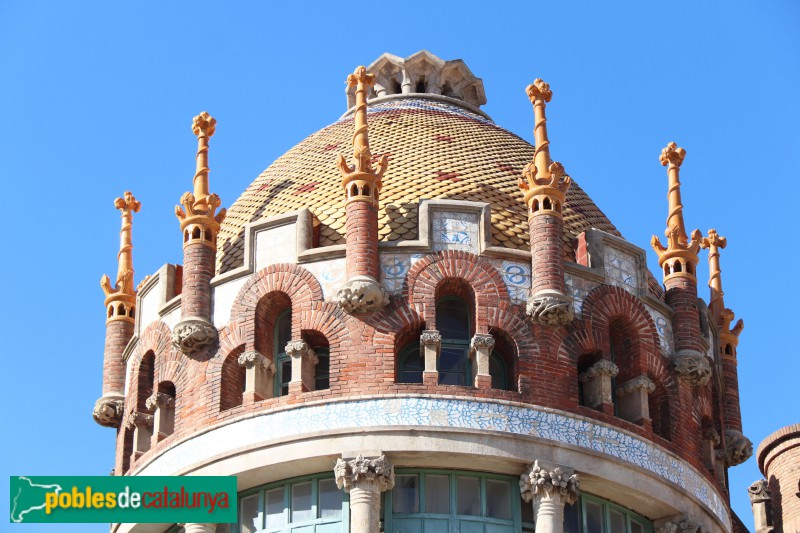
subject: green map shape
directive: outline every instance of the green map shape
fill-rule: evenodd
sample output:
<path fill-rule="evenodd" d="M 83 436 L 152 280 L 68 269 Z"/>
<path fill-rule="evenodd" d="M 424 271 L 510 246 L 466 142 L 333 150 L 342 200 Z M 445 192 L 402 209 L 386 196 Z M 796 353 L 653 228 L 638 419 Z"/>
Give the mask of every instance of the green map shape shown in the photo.
<path fill-rule="evenodd" d="M 60 485 L 54 484 L 46 485 L 33 483 L 29 478 L 22 476 L 17 477 L 11 477 L 10 482 L 11 511 L 10 516 L 12 522 L 17 523 L 25 522 L 25 517 L 31 513 L 37 514 L 41 513 L 45 513 L 45 495 L 50 492 L 60 493 L 63 489 Z"/>

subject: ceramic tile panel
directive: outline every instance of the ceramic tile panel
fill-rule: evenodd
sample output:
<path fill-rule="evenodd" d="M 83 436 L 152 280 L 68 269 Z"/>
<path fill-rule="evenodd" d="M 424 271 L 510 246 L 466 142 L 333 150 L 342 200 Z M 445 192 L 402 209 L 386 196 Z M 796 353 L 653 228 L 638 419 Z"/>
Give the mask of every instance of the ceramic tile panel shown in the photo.
<path fill-rule="evenodd" d="M 665 356 L 670 357 L 674 354 L 674 345 L 671 321 L 664 315 L 658 311 L 648 307 L 655 324 L 659 337 L 662 352 Z"/>
<path fill-rule="evenodd" d="M 531 283 L 531 265 L 527 263 L 508 261 L 502 261 L 499 266 L 499 270 L 503 280 L 505 283 L 511 299 L 515 303 L 522 303 L 526 302 L 530 293 Z"/>
<path fill-rule="evenodd" d="M 328 301 L 332 300 L 345 280 L 346 272 L 346 268 L 345 257 L 331 260 L 315 262 L 301 265 L 312 273 L 320 284 L 323 292 L 323 298 Z"/>
<path fill-rule="evenodd" d="M 385 290 L 391 294 L 398 294 L 402 291 L 407 275 L 411 266 L 417 261 L 423 257 L 423 254 L 381 254 L 380 262 L 381 268 L 381 282 Z"/>
<path fill-rule="evenodd" d="M 297 225 L 293 223 L 270 228 L 257 233 L 255 239 L 255 271 L 259 271 L 269 265 L 281 263 L 296 263 L 297 259 Z"/>
<path fill-rule="evenodd" d="M 307 434 L 333 433 L 341 430 L 402 426 L 407 428 L 420 427 L 456 428 L 531 436 L 548 441 L 555 445 L 564 444 L 593 451 L 638 466 L 683 489 L 706 506 L 730 529 L 730 522 L 725 503 L 707 480 L 694 468 L 661 448 L 636 436 L 606 425 L 565 413 L 497 401 L 447 398 L 415 397 L 392 397 L 332 402 L 259 415 L 201 434 L 170 449 L 144 468 L 138 475 L 168 475 L 206 459 L 209 449 L 222 453 L 289 438 L 299 438 Z"/>
<path fill-rule="evenodd" d="M 580 318 L 583 302 L 591 291 L 598 286 L 598 284 L 570 274 L 565 272 L 565 284 L 567 293 L 572 299 L 576 317 Z"/>
<path fill-rule="evenodd" d="M 432 226 L 431 243 L 434 251 L 449 250 L 457 250 L 479 254 L 479 215 L 474 213 L 446 212 L 435 210 L 432 213 Z"/>
<path fill-rule="evenodd" d="M 610 284 L 623 288 L 629 292 L 636 294 L 639 284 L 639 278 L 636 257 L 610 246 L 605 246 L 604 261 L 605 276 Z"/>

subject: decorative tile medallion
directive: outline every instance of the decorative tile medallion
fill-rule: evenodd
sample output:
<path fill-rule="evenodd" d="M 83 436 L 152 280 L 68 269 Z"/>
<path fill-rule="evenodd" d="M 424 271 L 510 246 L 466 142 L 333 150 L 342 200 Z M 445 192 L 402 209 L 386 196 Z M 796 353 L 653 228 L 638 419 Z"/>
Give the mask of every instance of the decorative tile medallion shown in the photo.
<path fill-rule="evenodd" d="M 382 254 L 380 259 L 381 269 L 381 281 L 383 286 L 386 291 L 392 294 L 396 294 L 402 291 L 405 281 L 407 275 L 411 266 L 417 261 L 423 257 L 423 254 Z"/>
<path fill-rule="evenodd" d="M 500 267 L 500 271 L 512 301 L 519 303 L 526 301 L 530 292 L 531 282 L 531 268 L 530 264 L 507 261 L 503 261 Z"/>
<path fill-rule="evenodd" d="M 731 525 L 724 501 L 709 482 L 693 467 L 656 445 L 611 427 L 565 413 L 497 401 L 478 401 L 471 399 L 416 397 L 376 397 L 358 400 L 333 402 L 262 414 L 214 429 L 183 442 L 168 450 L 145 467 L 136 475 L 166 475 L 175 473 L 207 458 L 209 450 L 215 450 L 219 456 L 248 447 L 291 438 L 303 438 L 310 434 L 325 435 L 333 432 L 395 426 L 429 428 L 454 428 L 495 431 L 517 435 L 530 436 L 547 441 L 554 445 L 565 444 L 599 453 L 638 466 L 683 489 L 713 512 L 730 531 Z"/>
<path fill-rule="evenodd" d="M 632 255 L 621 251 L 611 246 L 606 246 L 604 259 L 605 275 L 610 284 L 621 287 L 634 294 L 635 294 L 639 284 L 637 263 L 636 258 Z"/>
<path fill-rule="evenodd" d="M 467 251 L 475 254 L 479 253 L 479 234 L 478 229 L 479 215 L 471 213 L 433 211 L 432 232 L 431 238 L 433 251 L 452 250 Z"/>

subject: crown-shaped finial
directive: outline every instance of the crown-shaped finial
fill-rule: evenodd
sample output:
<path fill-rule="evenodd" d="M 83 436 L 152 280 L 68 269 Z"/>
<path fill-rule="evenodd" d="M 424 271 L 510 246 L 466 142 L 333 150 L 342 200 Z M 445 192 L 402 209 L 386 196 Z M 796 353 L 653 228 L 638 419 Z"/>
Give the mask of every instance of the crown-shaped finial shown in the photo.
<path fill-rule="evenodd" d="M 374 83 L 374 76 L 368 72 L 364 66 L 359 66 L 347 78 L 347 85 L 356 87 L 354 118 L 353 151 L 354 166 L 348 165 L 345 157 L 340 154 L 337 160 L 337 165 L 343 177 L 342 184 L 347 196 L 348 201 L 355 200 L 368 201 L 377 205 L 379 193 L 382 187 L 382 177 L 388 167 L 388 158 L 384 155 L 380 157 L 376 166 L 373 166 L 373 157 L 369 145 L 367 115 L 367 92 Z"/>
<path fill-rule="evenodd" d="M 680 168 L 685 157 L 685 150 L 677 146 L 675 142 L 671 142 L 663 149 L 659 159 L 662 165 L 667 167 L 669 183 L 668 195 L 669 211 L 665 233 L 667 240 L 667 247 L 663 246 L 657 236 L 652 236 L 651 245 L 659 258 L 659 264 L 664 270 L 664 279 L 674 275 L 694 277 L 696 267 L 698 260 L 697 254 L 700 248 L 702 236 L 698 229 L 693 231 L 690 240 L 686 232 L 683 216 L 683 207 L 681 203 L 680 182 Z"/>
<path fill-rule="evenodd" d="M 135 302 L 135 292 L 133 280 L 134 274 L 132 256 L 132 223 L 133 213 L 139 212 L 141 205 L 135 198 L 130 191 L 125 191 L 123 197 L 114 199 L 114 205 L 121 213 L 120 248 L 117 256 L 118 260 L 118 270 L 115 285 L 112 286 L 110 278 L 106 275 L 102 275 L 100 283 L 106 297 L 106 305 L 109 309 L 108 319 L 117 318 L 128 318 L 132 319 L 131 315 Z"/>
<path fill-rule="evenodd" d="M 224 220 L 226 213 L 225 209 L 216 210 L 221 206 L 221 201 L 218 195 L 209 192 L 209 169 L 208 164 L 209 138 L 214 135 L 216 127 L 216 119 L 204 111 L 192 119 L 192 133 L 198 137 L 198 147 L 196 155 L 196 169 L 193 181 L 193 192 L 187 192 L 182 195 L 180 201 L 181 205 L 175 207 L 175 214 L 181 222 L 181 229 L 185 232 L 183 244 L 187 244 L 198 238 L 209 246 L 215 246 L 215 241 L 220 223 Z M 199 232 L 199 237 L 192 236 Z M 188 226 L 192 226 L 190 232 Z"/>
<path fill-rule="evenodd" d="M 730 343 L 736 346 L 740 335 L 744 328 L 744 322 L 740 318 L 732 328 L 731 325 L 735 317 L 735 313 L 730 308 L 726 308 L 721 311 L 719 324 L 720 330 L 720 339 L 722 344 L 726 343 Z"/>
<path fill-rule="evenodd" d="M 535 146 L 533 161 L 526 166 L 523 171 L 523 177 L 519 179 L 518 186 L 524 191 L 523 199 L 529 208 L 529 216 L 533 216 L 539 213 L 560 216 L 567 191 L 571 184 L 571 178 L 565 173 L 563 165 L 550 159 L 549 147 L 550 143 L 548 138 L 546 126 L 545 104 L 551 100 L 552 94 L 549 84 L 538 78 L 532 84 L 527 86 L 526 92 L 534 108 L 535 124 L 534 128 Z"/>
<path fill-rule="evenodd" d="M 708 233 L 708 237 L 703 238 L 701 242 L 701 248 L 709 250 L 709 280 L 708 284 L 711 294 L 709 306 L 716 323 L 720 321 L 720 314 L 724 307 L 724 293 L 722 288 L 722 284 L 720 262 L 720 250 L 725 248 L 727 244 L 727 239 L 719 235 L 715 229 L 709 229 Z"/>

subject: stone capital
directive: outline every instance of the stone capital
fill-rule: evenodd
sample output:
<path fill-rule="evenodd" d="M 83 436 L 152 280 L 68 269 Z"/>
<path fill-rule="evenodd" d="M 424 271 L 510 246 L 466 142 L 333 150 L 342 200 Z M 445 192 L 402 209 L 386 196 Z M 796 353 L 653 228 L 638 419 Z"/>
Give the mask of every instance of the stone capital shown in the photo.
<path fill-rule="evenodd" d="M 308 360 L 314 364 L 318 363 L 318 358 L 315 353 L 304 340 L 293 340 L 288 342 L 285 348 L 286 354 L 293 358 L 303 358 Z"/>
<path fill-rule="evenodd" d="M 157 407 L 161 408 L 174 406 L 175 400 L 172 396 L 156 391 L 154 391 L 152 395 L 148 397 L 145 403 L 147 409 L 152 410 Z"/>
<path fill-rule="evenodd" d="M 577 500 L 579 489 L 579 477 L 570 469 L 559 466 L 540 464 L 538 460 L 520 477 L 520 489 L 522 498 L 527 502 L 537 499 L 557 500 L 567 504 L 574 504 Z"/>
<path fill-rule="evenodd" d="M 423 330 L 420 336 L 420 343 L 422 347 L 430 346 L 438 348 L 441 342 L 441 334 L 436 330 Z"/>
<path fill-rule="evenodd" d="M 655 385 L 646 375 L 640 375 L 629 380 L 617 388 L 617 394 L 621 396 L 625 396 L 639 390 L 646 391 L 647 393 L 651 393 L 655 391 Z"/>
<path fill-rule="evenodd" d="M 348 492 L 362 483 L 372 485 L 381 492 L 394 488 L 394 467 L 389 463 L 384 455 L 377 457 L 369 458 L 359 454 L 356 458 L 348 460 L 338 458 L 334 468 L 335 479 L 338 487 Z"/>
<path fill-rule="evenodd" d="M 153 415 L 146 413 L 134 411 L 134 412 L 129 413 L 125 419 L 125 427 L 129 429 L 136 427 L 144 427 L 152 431 L 154 420 Z"/>
<path fill-rule="evenodd" d="M 708 533 L 708 530 L 703 526 L 688 517 L 680 518 L 673 518 L 665 522 L 659 527 L 656 529 L 656 533 Z"/>
<path fill-rule="evenodd" d="M 270 374 L 274 373 L 275 369 L 274 363 L 259 352 L 254 350 L 244 352 L 238 357 L 237 361 L 239 365 L 245 368 L 252 368 L 256 366 L 262 367 Z"/>
<path fill-rule="evenodd" d="M 714 446 L 718 446 L 721 442 L 721 438 L 718 432 L 712 426 L 704 430 L 703 435 L 704 440 L 710 441 Z"/>
<path fill-rule="evenodd" d="M 693 387 L 700 387 L 706 385 L 710 379 L 712 373 L 711 366 L 706 356 L 698 352 L 690 350 L 682 350 L 675 356 L 674 361 L 675 369 L 681 379 Z"/>
<path fill-rule="evenodd" d="M 189 317 L 180 321 L 173 330 L 172 337 L 173 346 L 177 348 L 186 355 L 194 355 L 216 342 L 218 335 L 216 328 L 206 320 L 198 317 Z"/>
<path fill-rule="evenodd" d="M 748 494 L 752 505 L 753 504 L 770 501 L 772 496 L 766 479 L 762 479 L 752 483 L 748 488 Z"/>
<path fill-rule="evenodd" d="M 477 334 L 472 338 L 470 346 L 471 350 L 476 350 L 485 349 L 490 351 L 494 348 L 495 344 L 495 340 L 492 335 L 484 334 Z"/>
<path fill-rule="evenodd" d="M 585 383 L 599 376 L 607 376 L 611 378 L 615 377 L 618 374 L 619 370 L 618 366 L 610 360 L 601 359 L 584 371 L 579 374 L 579 380 Z"/>

